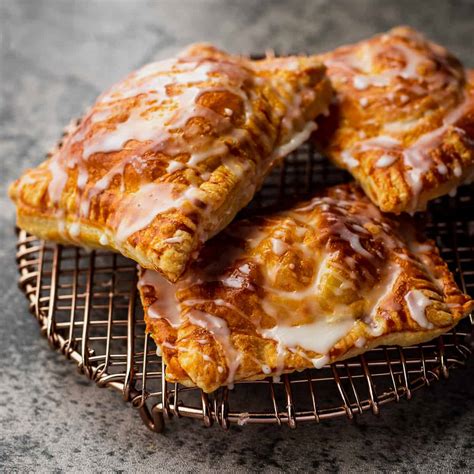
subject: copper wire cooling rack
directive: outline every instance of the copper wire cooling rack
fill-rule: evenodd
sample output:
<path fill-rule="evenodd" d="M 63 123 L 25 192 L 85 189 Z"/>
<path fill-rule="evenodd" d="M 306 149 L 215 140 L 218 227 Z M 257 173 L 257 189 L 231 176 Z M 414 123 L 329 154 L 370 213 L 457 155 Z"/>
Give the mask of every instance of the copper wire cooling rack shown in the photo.
<path fill-rule="evenodd" d="M 19 284 L 29 301 L 30 306 L 51 346 L 76 363 L 80 372 L 102 387 L 111 387 L 121 392 L 124 399 L 137 408 L 147 427 L 156 432 L 163 431 L 165 418 L 186 417 L 200 419 L 208 426 L 217 423 L 226 429 L 231 424 L 261 423 L 286 424 L 293 428 L 300 422 L 323 420 L 342 416 L 350 419 L 366 411 L 379 412 L 381 405 L 404 398 L 410 399 L 414 391 L 448 375 L 450 370 L 463 365 L 471 353 L 473 324 L 472 316 L 461 322 L 455 330 L 429 343 L 406 348 L 392 347 L 377 348 L 361 356 L 316 370 L 310 370 L 263 381 L 236 383 L 233 391 L 223 387 L 209 396 L 198 389 L 167 383 L 164 377 L 164 365 L 150 336 L 145 334 L 143 315 L 136 288 L 137 276 L 136 264 L 117 254 L 104 251 L 88 252 L 82 249 L 51 244 L 19 231 L 17 259 L 20 275 Z M 434 238 L 464 292 L 474 294 L 474 195 L 472 186 L 461 188 L 456 197 L 448 197 L 435 201 L 427 214 L 421 217 L 429 235 Z M 332 185 L 349 179 L 346 173 L 331 166 L 307 144 L 288 157 L 280 168 L 274 171 L 245 213 L 312 193 L 323 185 Z"/>

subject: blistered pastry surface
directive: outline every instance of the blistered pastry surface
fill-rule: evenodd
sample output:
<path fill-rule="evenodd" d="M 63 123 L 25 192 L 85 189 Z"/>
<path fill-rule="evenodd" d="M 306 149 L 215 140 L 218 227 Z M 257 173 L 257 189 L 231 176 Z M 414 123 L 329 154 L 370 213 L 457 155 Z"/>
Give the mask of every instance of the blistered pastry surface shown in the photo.
<path fill-rule="evenodd" d="M 90 246 L 104 246 L 120 251 L 146 267 L 157 269 L 173 281 L 177 278 L 201 243 L 227 225 L 239 209 L 247 204 L 271 167 L 308 137 L 315 127 L 314 118 L 326 110 L 332 93 L 321 62 L 314 58 L 294 57 L 255 61 L 227 54 L 209 45 L 192 45 L 178 57 L 150 64 L 133 73 L 103 94 L 80 122 L 70 127 L 61 147 L 53 151 L 50 158 L 37 168 L 26 172 L 11 188 L 10 193 L 18 206 L 18 225 L 39 237 Z"/>
<path fill-rule="evenodd" d="M 349 170 L 376 204 L 384 211 L 399 213 L 404 211 L 411 212 L 424 209 L 429 200 L 455 190 L 458 185 L 474 178 L 474 74 L 470 71 L 466 72 L 457 59 L 442 47 L 430 42 L 419 33 L 408 27 L 398 27 L 386 33 L 353 45 L 344 46 L 321 56 L 326 66 L 336 94 L 329 119 L 321 121 L 318 139 L 327 154 L 340 166 Z"/>
<path fill-rule="evenodd" d="M 414 233 L 412 221 L 384 216 L 359 188 L 350 185 L 331 188 L 324 193 L 287 211 L 234 223 L 204 246 L 197 259 L 178 283 L 171 284 L 156 272 L 142 269 L 139 284 L 147 325 L 167 363 L 167 376 L 169 380 L 197 386 L 209 392 L 222 385 L 231 385 L 235 380 L 256 379 L 310 367 L 316 367 L 360 353 L 380 344 L 410 345 L 428 340 L 452 327 L 473 308 L 473 302 L 460 291 L 434 243 Z"/>

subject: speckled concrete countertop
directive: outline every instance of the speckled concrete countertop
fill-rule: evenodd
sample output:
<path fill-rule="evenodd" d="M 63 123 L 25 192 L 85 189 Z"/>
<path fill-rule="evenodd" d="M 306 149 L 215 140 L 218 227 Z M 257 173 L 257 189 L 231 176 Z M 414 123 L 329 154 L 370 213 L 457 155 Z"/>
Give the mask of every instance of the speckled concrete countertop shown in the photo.
<path fill-rule="evenodd" d="M 16 286 L 14 211 L 6 196 L 6 185 L 27 167 L 38 163 L 70 118 L 77 116 L 106 87 L 132 69 L 149 61 L 174 53 L 179 47 L 196 40 L 208 40 L 235 52 L 263 51 L 271 47 L 281 51 L 322 51 L 405 22 L 419 28 L 458 54 L 467 65 L 473 66 L 474 3 L 469 1 L 373 1 L 363 0 L 273 1 L 143 1 L 107 0 L 73 1 L 49 0 L 0 1 L 1 58 L 0 159 L 0 261 L 0 471 L 123 471 L 259 470 L 344 471 L 389 470 L 431 471 L 474 470 L 474 366 L 453 373 L 450 380 L 415 394 L 414 400 L 382 408 L 382 416 L 364 415 L 356 425 L 342 419 L 317 425 L 301 425 L 295 432 L 285 428 L 244 426 L 225 432 L 218 428 L 206 429 L 199 423 L 188 420 L 172 421 L 165 435 L 155 435 L 145 429 L 136 411 L 124 404 L 117 393 L 93 386 L 59 355 L 50 351 L 33 318 L 28 314 L 26 301 Z"/>

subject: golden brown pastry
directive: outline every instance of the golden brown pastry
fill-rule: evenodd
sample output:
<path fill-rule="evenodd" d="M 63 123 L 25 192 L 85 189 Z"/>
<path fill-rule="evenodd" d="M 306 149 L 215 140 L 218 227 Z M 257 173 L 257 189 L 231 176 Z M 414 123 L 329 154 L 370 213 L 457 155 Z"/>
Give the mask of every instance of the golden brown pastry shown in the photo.
<path fill-rule="evenodd" d="M 376 346 L 389 344 L 410 345 L 426 341 L 449 330 L 474 307 L 474 302 L 459 290 L 446 264 L 441 258 L 433 242 L 415 234 L 410 220 L 384 216 L 355 184 L 332 187 L 320 195 L 287 211 L 234 223 L 205 245 L 181 280 L 172 284 L 154 271 L 141 270 L 139 285 L 147 327 L 165 358 L 167 380 L 197 387 L 209 392 L 239 380 L 252 380 L 311 367 L 319 368 L 328 363 L 354 356 Z"/>
<path fill-rule="evenodd" d="M 27 172 L 10 187 L 10 194 L 17 206 L 18 226 L 42 238 L 92 247 L 102 246 L 119 251 L 146 267 L 158 270 L 172 281 L 177 279 L 202 243 L 227 225 L 239 210 L 248 203 L 272 166 L 306 139 L 315 127 L 314 118 L 328 107 L 332 92 L 324 67 L 316 58 L 304 57 L 272 58 L 256 61 L 227 54 L 209 45 L 198 44 L 190 47 L 178 57 L 148 65 L 130 75 L 101 96 L 79 124 L 71 127 L 62 145 L 40 166 Z"/>
<path fill-rule="evenodd" d="M 459 184 L 471 180 L 474 175 L 474 71 L 466 73 L 459 61 L 442 47 L 428 41 L 419 33 L 408 27 L 398 27 L 386 33 L 356 44 L 339 48 L 320 57 L 327 67 L 336 94 L 329 118 L 321 121 L 317 136 L 326 153 L 338 165 L 350 171 L 373 201 L 384 211 L 397 213 L 423 210 L 429 200 L 454 191 Z"/>

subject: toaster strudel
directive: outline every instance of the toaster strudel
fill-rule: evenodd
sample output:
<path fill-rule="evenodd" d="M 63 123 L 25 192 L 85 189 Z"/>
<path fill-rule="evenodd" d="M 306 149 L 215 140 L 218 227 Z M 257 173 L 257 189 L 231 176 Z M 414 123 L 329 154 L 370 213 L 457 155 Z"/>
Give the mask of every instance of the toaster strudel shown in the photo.
<path fill-rule="evenodd" d="M 383 211 L 396 213 L 422 211 L 430 200 L 455 190 L 458 185 L 474 177 L 474 71 L 465 71 L 458 60 L 444 48 L 427 40 L 419 33 L 408 27 L 398 27 L 386 33 L 352 45 L 341 47 L 319 57 L 324 62 L 336 93 L 329 118 L 321 120 L 317 138 L 325 153 L 338 165 L 349 170 L 360 183 L 369 196 Z"/>
<path fill-rule="evenodd" d="M 270 58 L 258 61 L 227 54 L 205 43 L 192 46 L 175 58 L 150 64 L 131 74 L 102 95 L 79 123 L 70 127 L 62 145 L 40 166 L 27 172 L 10 187 L 10 195 L 16 204 L 18 226 L 41 238 L 91 247 L 105 247 L 119 251 L 142 265 L 159 271 L 172 281 L 177 279 L 203 242 L 226 226 L 251 199 L 271 167 L 305 140 L 316 127 L 314 119 L 328 108 L 332 91 L 323 66 L 315 57 Z"/>
<path fill-rule="evenodd" d="M 166 378 L 170 381 L 199 387 L 208 393 L 239 380 L 252 380 L 323 365 L 362 353 L 376 346 L 389 344 L 410 345 L 426 341 L 449 330 L 474 307 L 474 302 L 460 291 L 433 242 L 416 233 L 411 219 L 384 216 L 355 184 L 332 187 L 310 200 L 288 210 L 265 216 L 235 222 L 206 244 L 181 280 L 173 284 L 151 270 L 141 270 L 139 289 L 144 307 L 147 327 L 161 351 L 167 366 Z"/>

